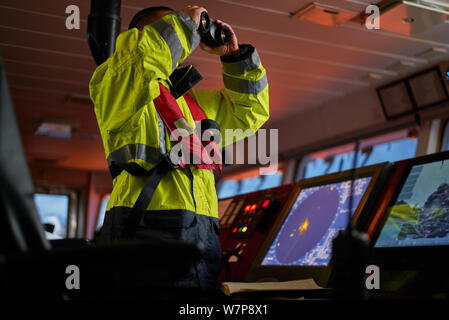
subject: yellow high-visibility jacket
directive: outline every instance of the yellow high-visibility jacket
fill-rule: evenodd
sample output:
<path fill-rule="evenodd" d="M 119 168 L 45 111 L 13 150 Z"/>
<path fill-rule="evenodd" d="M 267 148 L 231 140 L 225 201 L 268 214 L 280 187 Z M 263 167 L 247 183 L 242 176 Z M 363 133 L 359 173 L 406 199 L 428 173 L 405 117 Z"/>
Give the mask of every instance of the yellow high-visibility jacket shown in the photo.
<path fill-rule="evenodd" d="M 119 35 L 116 42 L 116 51 L 110 58 L 96 69 L 90 82 L 90 96 L 95 105 L 95 111 L 108 162 L 134 162 L 149 171 L 160 161 L 160 155 L 171 148 L 170 136 L 155 108 L 153 101 L 160 93 L 158 82 L 169 88 L 170 83 L 169 76 L 197 47 L 200 40 L 196 25 L 190 17 L 180 11 L 165 16 L 160 20 L 144 27 L 142 31 L 134 28 Z M 220 125 L 223 141 L 226 129 L 258 130 L 269 117 L 269 106 L 268 87 L 265 70 L 261 64 L 256 50 L 245 59 L 233 62 L 223 62 L 223 78 L 225 89 L 209 91 L 190 89 L 189 92 L 202 109 L 208 118 L 214 120 Z M 163 177 L 147 209 L 152 210 L 171 210 L 182 209 L 212 217 L 218 217 L 217 198 L 213 173 L 209 170 L 191 167 L 172 170 Z M 123 170 L 113 181 L 113 189 L 106 210 L 116 207 L 125 207 L 132 208 L 148 177 L 131 175 Z M 195 124 L 187 104 L 182 96 L 176 100 L 188 123 L 194 128 Z M 243 139 L 245 135 L 241 135 L 234 140 Z M 224 141 L 228 144 L 236 141 Z"/>

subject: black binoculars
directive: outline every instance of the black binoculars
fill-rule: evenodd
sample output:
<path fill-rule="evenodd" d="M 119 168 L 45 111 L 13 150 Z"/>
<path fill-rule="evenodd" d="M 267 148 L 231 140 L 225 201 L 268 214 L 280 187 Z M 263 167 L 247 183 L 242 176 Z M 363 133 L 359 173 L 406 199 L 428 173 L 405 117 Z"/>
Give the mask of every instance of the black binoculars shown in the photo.
<path fill-rule="evenodd" d="M 230 42 L 230 30 L 226 27 L 220 26 L 214 22 L 211 22 L 210 18 L 207 12 L 203 11 L 201 14 L 200 23 L 198 30 L 201 38 L 201 42 L 211 47 L 216 47 L 224 45 Z"/>

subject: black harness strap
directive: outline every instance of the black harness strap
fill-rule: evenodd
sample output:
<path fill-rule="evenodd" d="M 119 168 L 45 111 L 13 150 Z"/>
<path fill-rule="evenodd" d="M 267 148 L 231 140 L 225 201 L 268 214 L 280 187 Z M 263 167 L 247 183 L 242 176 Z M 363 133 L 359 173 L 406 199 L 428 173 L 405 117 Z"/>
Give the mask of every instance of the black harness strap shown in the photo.
<path fill-rule="evenodd" d="M 124 228 L 122 232 L 122 238 L 129 239 L 133 239 L 145 211 L 150 203 L 155 191 L 163 177 L 171 170 L 177 168 L 170 160 L 168 154 L 163 157 L 163 160 L 150 170 L 146 170 L 136 163 L 131 163 L 119 164 L 115 163 L 111 164 L 110 169 L 113 179 L 117 176 L 124 170 L 133 175 L 138 176 L 149 176 L 129 215 L 124 222 Z"/>
<path fill-rule="evenodd" d="M 115 179 L 122 171 L 126 171 L 131 174 L 137 176 L 148 176 L 151 171 L 152 170 L 147 170 L 143 168 L 139 165 L 135 163 L 132 162 L 128 163 L 120 163 L 112 162 L 109 168 L 112 178 L 113 179 Z"/>
<path fill-rule="evenodd" d="M 109 169 L 113 180 L 122 172 L 125 171 L 134 176 L 147 176 L 148 178 L 132 209 L 130 214 L 126 219 L 124 223 L 124 228 L 122 232 L 122 238 L 129 239 L 133 239 L 145 211 L 150 203 L 155 191 L 163 177 L 170 171 L 179 167 L 171 162 L 168 151 L 168 153 L 162 156 L 162 160 L 154 167 L 150 170 L 145 169 L 139 165 L 133 162 L 125 163 L 118 163 L 113 161 L 109 167 Z M 216 122 L 208 119 L 201 120 L 201 129 L 204 130 L 214 129 L 219 131 L 221 129 Z"/>

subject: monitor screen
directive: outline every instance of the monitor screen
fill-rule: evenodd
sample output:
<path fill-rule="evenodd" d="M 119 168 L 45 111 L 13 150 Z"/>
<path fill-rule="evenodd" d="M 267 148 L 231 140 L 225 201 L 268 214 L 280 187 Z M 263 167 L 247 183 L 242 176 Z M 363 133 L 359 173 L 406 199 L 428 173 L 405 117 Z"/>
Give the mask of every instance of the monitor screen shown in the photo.
<path fill-rule="evenodd" d="M 337 235 L 339 231 L 344 230 L 348 224 L 349 202 L 351 187 L 351 181 L 348 179 L 343 181 L 325 184 L 318 186 L 302 188 L 277 233 L 260 265 L 271 266 L 327 266 L 331 258 L 332 241 Z M 371 177 L 365 177 L 354 180 L 353 205 L 351 215 L 355 212 L 358 205 L 370 183 Z"/>
<path fill-rule="evenodd" d="M 449 160 L 420 164 L 412 167 L 398 196 L 389 210 L 389 215 L 377 240 L 375 247 L 409 247 L 424 246 L 449 245 Z"/>
<path fill-rule="evenodd" d="M 448 96 L 447 92 L 444 87 L 444 83 L 441 78 L 441 73 L 438 67 L 430 70 L 423 73 L 413 77 L 408 80 L 410 87 L 412 93 L 415 101 L 418 108 L 423 108 L 438 103 L 448 100 Z"/>
<path fill-rule="evenodd" d="M 387 119 L 393 119 L 404 115 L 414 113 L 414 107 L 407 90 L 407 87 L 404 81 L 396 83 L 378 89 L 378 94 L 384 110 Z"/>

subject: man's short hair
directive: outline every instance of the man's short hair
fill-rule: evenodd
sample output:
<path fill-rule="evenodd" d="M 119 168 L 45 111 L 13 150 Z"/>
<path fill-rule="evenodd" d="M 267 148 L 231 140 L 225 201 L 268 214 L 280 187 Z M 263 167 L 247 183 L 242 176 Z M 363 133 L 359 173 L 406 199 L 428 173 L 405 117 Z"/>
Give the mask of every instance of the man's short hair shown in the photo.
<path fill-rule="evenodd" d="M 129 25 L 129 26 L 128 30 L 134 28 L 140 28 L 146 25 L 148 20 L 151 19 L 155 12 L 160 11 L 174 11 L 173 9 L 168 7 L 162 6 L 155 6 L 157 7 L 152 7 L 146 8 L 140 11 L 134 16 Z"/>

